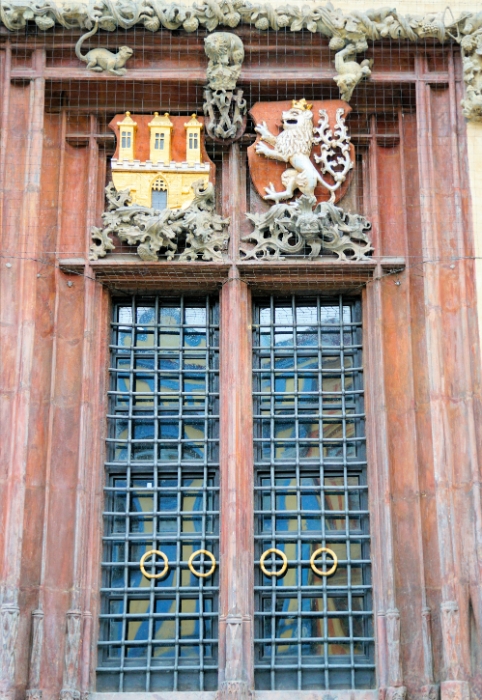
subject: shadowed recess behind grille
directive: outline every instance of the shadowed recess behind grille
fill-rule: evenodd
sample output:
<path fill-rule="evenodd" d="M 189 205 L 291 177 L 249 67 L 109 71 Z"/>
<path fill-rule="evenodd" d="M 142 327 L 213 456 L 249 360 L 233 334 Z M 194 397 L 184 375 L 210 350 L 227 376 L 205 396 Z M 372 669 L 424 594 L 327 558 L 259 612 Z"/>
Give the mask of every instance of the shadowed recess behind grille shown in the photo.
<path fill-rule="evenodd" d="M 172 301 L 156 297 L 115 304 L 112 328 L 111 377 L 105 523 L 102 600 L 97 689 L 101 691 L 210 690 L 217 687 L 218 568 L 210 577 L 198 578 L 188 568 L 189 556 L 199 549 L 208 550 L 218 561 L 219 513 L 218 458 L 218 306 L 211 298 L 192 300 L 182 298 Z M 160 550 L 168 557 L 169 571 L 161 578 L 145 578 L 138 565 L 142 556 L 151 550 Z M 145 565 L 147 574 L 160 574 L 165 563 L 150 556 Z M 207 572 L 212 562 L 200 554 L 195 565 L 197 572 Z"/>
<path fill-rule="evenodd" d="M 374 686 L 374 651 L 369 544 L 369 526 L 363 398 L 361 304 L 340 296 L 334 299 L 292 297 L 263 299 L 255 307 L 253 345 L 254 414 L 255 422 L 255 501 L 256 575 L 255 681 L 257 689 L 308 689 L 369 688 Z M 263 575 L 258 562 L 263 552 L 272 548 L 282 551 L 288 560 L 287 572 L 280 577 Z M 317 575 L 310 566 L 311 555 L 322 546 L 333 551 L 339 560 L 336 570 L 331 576 Z M 317 569 L 327 572 L 334 562 L 328 553 L 316 559 Z M 267 556 L 267 572 L 280 570 L 282 562 L 278 555 Z"/>

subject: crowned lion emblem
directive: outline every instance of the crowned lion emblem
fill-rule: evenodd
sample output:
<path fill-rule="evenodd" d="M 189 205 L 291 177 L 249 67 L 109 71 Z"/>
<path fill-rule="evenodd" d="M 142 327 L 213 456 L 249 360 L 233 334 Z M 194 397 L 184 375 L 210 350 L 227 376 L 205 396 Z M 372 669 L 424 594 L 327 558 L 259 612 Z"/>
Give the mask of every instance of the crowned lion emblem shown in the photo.
<path fill-rule="evenodd" d="M 270 130 L 265 121 L 258 123 L 254 130 L 261 136 L 254 148 L 256 154 L 292 166 L 281 173 L 281 182 L 284 188 L 279 192 L 271 181 L 268 186 L 264 186 L 264 199 L 278 203 L 292 198 L 298 189 L 303 195 L 313 197 L 317 187 L 322 186 L 330 192 L 330 201 L 334 201 L 336 191 L 346 179 L 348 172 L 353 168 L 352 148 L 343 117 L 345 109 L 340 106 L 336 111 L 336 124 L 334 129 L 330 128 L 327 111 L 320 108 L 318 126 L 314 127 L 312 105 L 303 99 L 292 101 L 290 109 L 282 111 L 281 118 L 282 130 L 276 137 Z M 320 153 L 314 153 L 314 163 L 311 156 L 313 147 L 320 144 Z M 319 170 L 315 164 L 320 164 Z"/>

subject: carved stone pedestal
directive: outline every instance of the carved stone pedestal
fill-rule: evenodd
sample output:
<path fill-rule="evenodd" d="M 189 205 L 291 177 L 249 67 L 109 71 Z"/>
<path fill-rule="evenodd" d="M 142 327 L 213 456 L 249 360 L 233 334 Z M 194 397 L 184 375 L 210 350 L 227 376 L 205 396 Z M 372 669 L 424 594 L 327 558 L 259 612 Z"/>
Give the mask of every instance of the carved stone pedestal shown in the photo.
<path fill-rule="evenodd" d="M 440 695 L 440 689 L 439 685 L 435 684 L 428 684 L 421 687 L 421 697 L 425 700 L 438 700 Z"/>
<path fill-rule="evenodd" d="M 469 700 L 470 696 L 469 683 L 465 681 L 449 680 L 441 683 L 441 700 Z"/>
<path fill-rule="evenodd" d="M 398 686 L 396 687 L 392 686 L 386 687 L 385 700 L 405 700 L 407 694 L 407 690 L 405 686 Z"/>
<path fill-rule="evenodd" d="M 252 700 L 254 694 L 245 681 L 237 681 L 233 680 L 231 681 L 225 681 L 220 685 L 218 693 L 218 700 Z"/>

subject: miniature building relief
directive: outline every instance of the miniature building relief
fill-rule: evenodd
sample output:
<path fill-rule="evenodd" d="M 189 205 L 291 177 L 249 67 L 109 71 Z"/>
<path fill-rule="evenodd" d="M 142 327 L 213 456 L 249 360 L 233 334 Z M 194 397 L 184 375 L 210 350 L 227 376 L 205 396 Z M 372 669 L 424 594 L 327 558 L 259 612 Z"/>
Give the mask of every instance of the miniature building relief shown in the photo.
<path fill-rule="evenodd" d="M 213 178 L 214 166 L 206 154 L 202 136 L 203 124 L 194 113 L 189 119 L 156 113 L 151 118 L 144 115 L 133 116 L 128 111 L 123 118 L 115 117 L 109 126 L 117 133 L 117 149 L 111 162 L 112 181 L 106 189 L 107 209 L 102 216 L 103 228 L 92 228 L 91 260 L 96 260 L 116 248 L 111 235 L 116 234 L 121 241 L 137 246 L 137 252 L 143 260 L 154 261 L 165 255 L 169 261 L 175 256 L 180 260 L 221 260 L 228 243 L 227 225 L 230 221 L 215 214 Z"/>
<path fill-rule="evenodd" d="M 258 103 L 251 109 L 259 139 L 248 151 L 250 171 L 254 186 L 264 199 L 276 202 L 267 213 L 247 213 L 248 218 L 254 225 L 254 231 L 243 238 L 243 242 L 254 246 L 245 246 L 240 250 L 245 259 L 279 258 L 286 254 L 306 255 L 311 258 L 328 253 L 337 255 L 339 259 L 363 260 L 373 251 L 368 234 L 372 225 L 361 215 L 347 213 L 334 205 L 346 192 L 349 175 L 354 163 L 354 150 L 343 117 L 351 108 L 341 101 L 315 102 L 319 117 L 317 127 L 313 126 L 314 106 L 303 99 L 290 103 Z M 282 131 L 276 136 L 272 133 L 281 110 Z M 291 165 L 288 169 L 271 165 L 270 161 Z M 278 177 L 284 189 L 279 190 L 273 182 Z M 292 203 L 281 203 L 293 199 L 297 191 L 302 195 Z M 269 123 L 259 120 L 264 115 Z"/>

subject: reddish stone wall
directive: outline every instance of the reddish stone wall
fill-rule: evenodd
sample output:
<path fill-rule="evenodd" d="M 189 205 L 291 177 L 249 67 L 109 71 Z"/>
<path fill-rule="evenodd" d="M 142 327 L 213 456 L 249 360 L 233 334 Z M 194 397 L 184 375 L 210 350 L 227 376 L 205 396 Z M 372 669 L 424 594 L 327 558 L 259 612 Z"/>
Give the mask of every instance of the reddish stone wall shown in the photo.
<path fill-rule="evenodd" d="M 234 260 L 247 209 L 245 144 L 234 145 L 223 151 L 219 173 L 222 213 L 231 216 L 231 248 L 222 276 L 232 278 L 222 287 L 222 509 L 226 515 L 221 536 L 222 578 L 220 681 L 235 694 L 252 683 L 252 470 L 249 324 L 251 289 L 333 289 L 339 282 L 363 297 L 378 683 L 382 696 L 402 698 L 404 686 L 411 697 L 435 698 L 441 683 L 442 699 L 465 698 L 469 683 L 475 697 L 482 697 L 482 644 L 480 460 L 481 443 L 480 364 L 474 283 L 473 242 L 470 226 L 465 128 L 459 107 L 461 80 L 449 48 L 443 68 L 434 73 L 422 49 L 411 48 L 390 79 L 388 58 L 378 49 L 370 88 L 353 104 L 355 120 L 377 112 L 375 96 L 390 95 L 390 128 L 384 126 L 386 105 L 371 117 L 370 129 L 353 140 L 362 158 L 363 211 L 373 223 L 374 256 L 373 275 L 362 287 L 356 265 L 283 262 L 283 275 L 270 268 L 265 276 Z M 145 66 L 129 67 L 130 93 L 124 81 L 87 74 L 71 55 L 76 36 L 58 31 L 36 39 L 1 32 L 2 146 L 0 164 L 1 248 L 0 269 L 2 368 L 0 487 L 0 521 L 2 633 L 0 695 L 10 698 L 36 697 L 69 699 L 93 689 L 102 525 L 102 499 L 110 291 L 98 281 L 102 265 L 88 264 L 89 231 L 102 214 L 107 155 L 113 152 L 106 125 L 111 113 L 157 109 Z M 260 51 L 258 64 L 248 62 L 244 78 L 255 99 L 276 99 L 272 85 L 278 79 L 289 97 L 330 90 L 333 76 L 306 68 L 306 78 L 270 64 L 271 82 L 260 77 L 269 55 Z M 202 75 L 183 73 L 192 90 L 179 91 L 179 75 L 173 67 L 166 75 L 166 93 L 184 113 L 201 101 Z M 200 262 L 178 268 L 179 287 L 197 287 L 207 265 Z M 150 288 L 174 286 L 164 263 L 150 264 Z M 145 264 L 137 260 L 128 283 L 119 274 L 114 286 L 142 289 Z M 239 610 L 241 633 L 226 637 L 226 616 L 233 606 Z M 406 109 L 393 97 L 398 89 L 414 98 Z M 62 271 L 59 261 L 76 259 L 76 275 Z M 62 63 L 55 58 L 55 42 L 65 41 Z M 244 30 L 245 44 L 267 41 Z M 176 38 L 187 58 L 190 38 Z M 241 338 L 232 351 L 232 337 Z"/>

